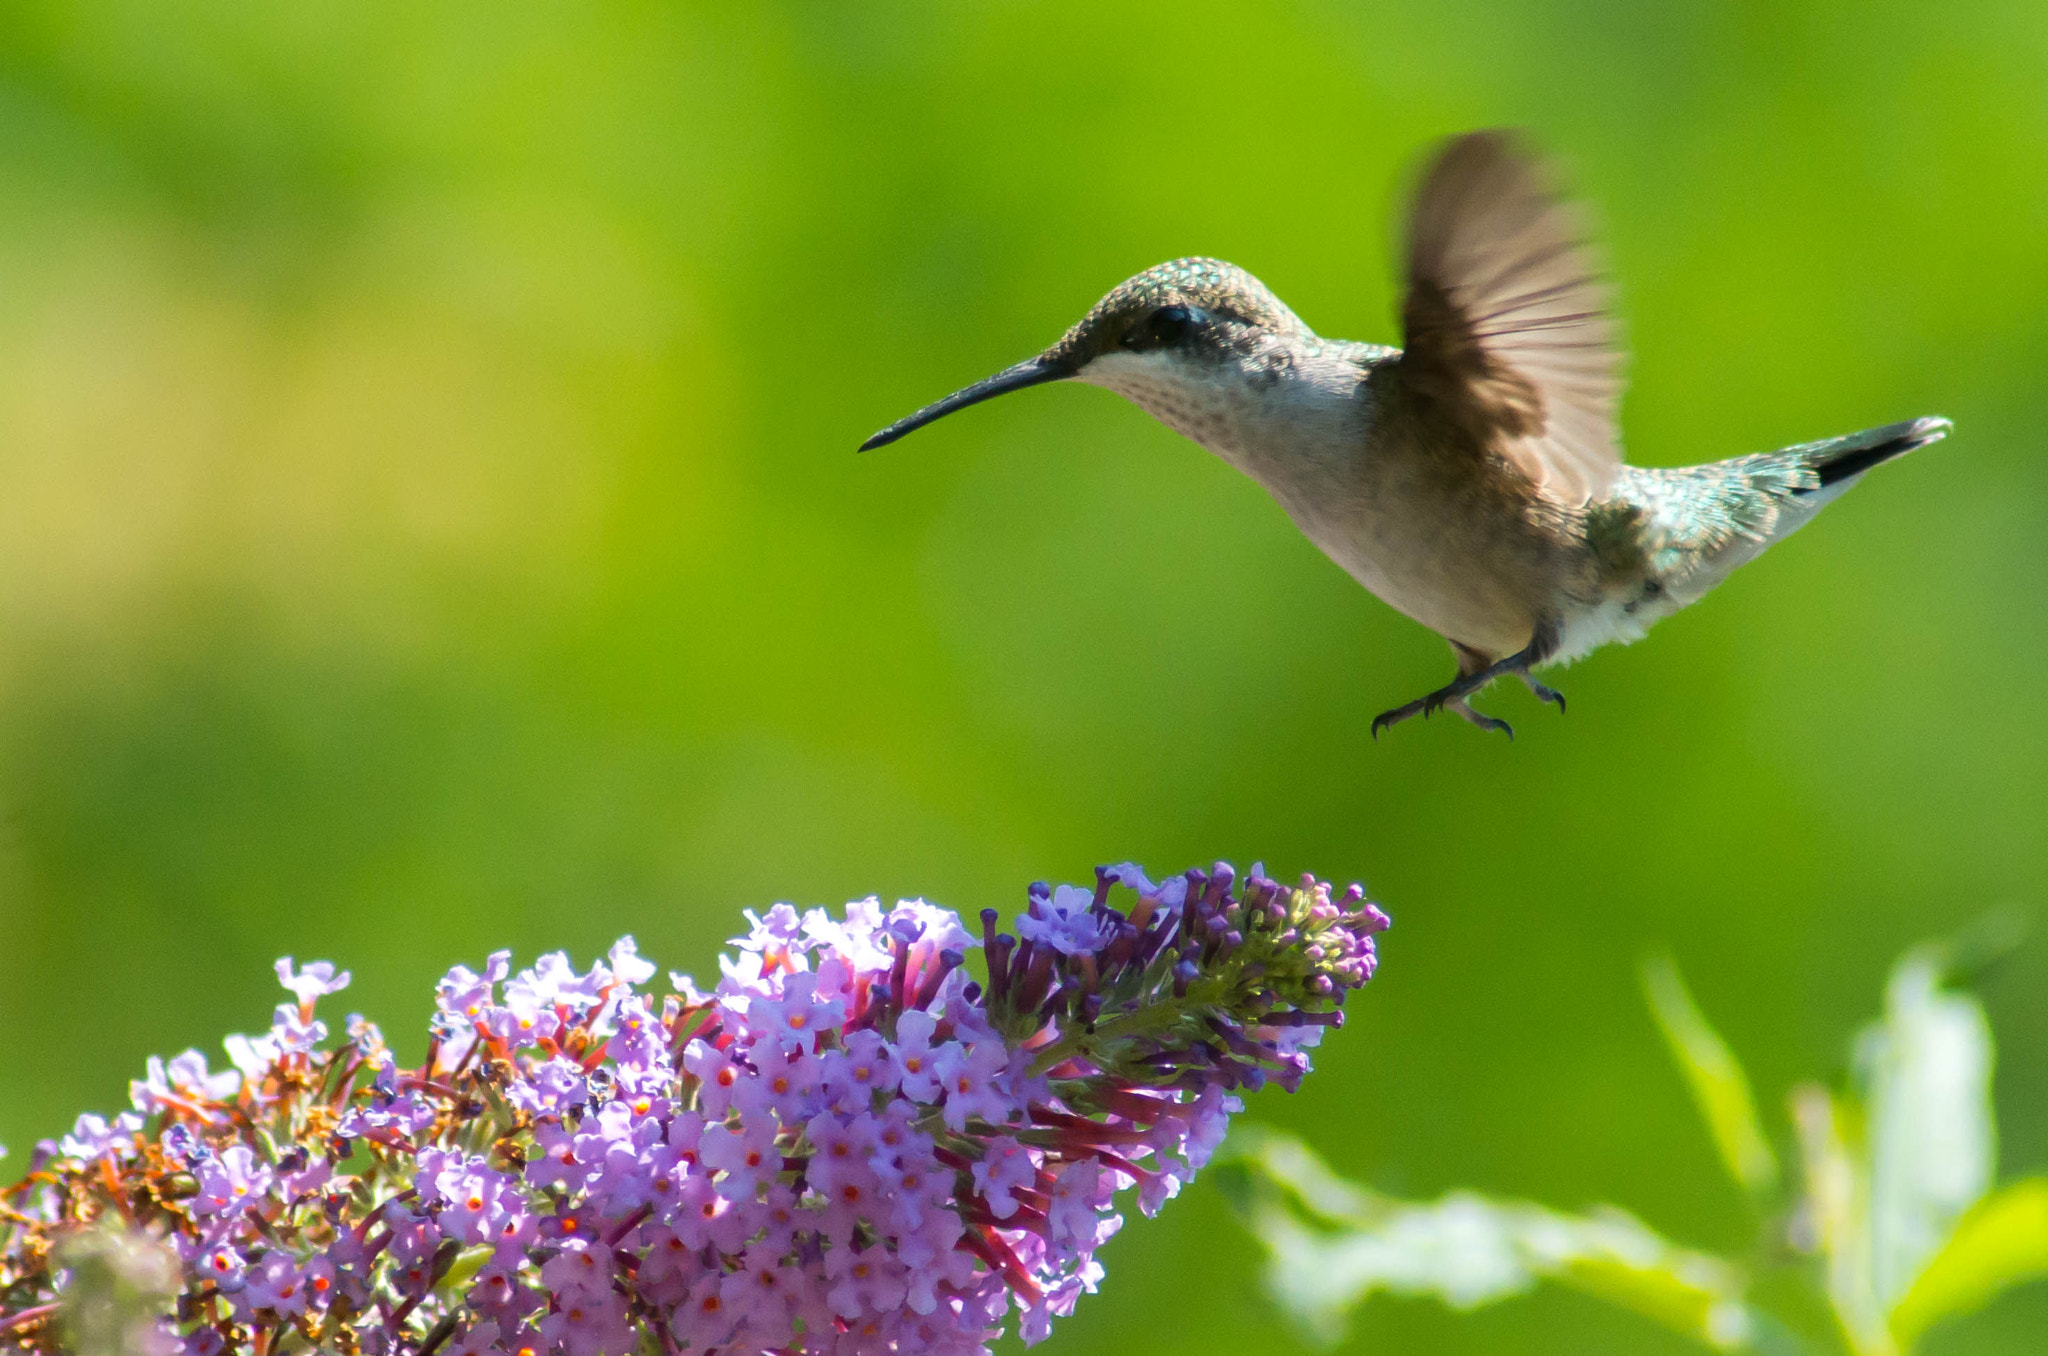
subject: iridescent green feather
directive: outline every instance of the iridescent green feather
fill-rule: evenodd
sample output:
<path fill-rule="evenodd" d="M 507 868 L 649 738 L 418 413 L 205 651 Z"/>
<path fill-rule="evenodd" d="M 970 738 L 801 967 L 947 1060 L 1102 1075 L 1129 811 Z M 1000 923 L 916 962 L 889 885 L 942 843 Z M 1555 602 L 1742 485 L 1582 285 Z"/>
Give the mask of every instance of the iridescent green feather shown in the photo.
<path fill-rule="evenodd" d="M 1611 500 L 1589 511 L 1588 537 L 1597 542 L 1595 519 L 1604 511 L 1625 513 L 1647 572 L 1660 580 L 1681 579 L 1723 549 L 1742 540 L 1760 546 L 1772 538 L 1782 511 L 1796 502 L 1796 495 L 1819 488 L 1821 482 L 1805 448 L 1742 457 L 1712 464 L 1679 468 L 1622 467 Z"/>

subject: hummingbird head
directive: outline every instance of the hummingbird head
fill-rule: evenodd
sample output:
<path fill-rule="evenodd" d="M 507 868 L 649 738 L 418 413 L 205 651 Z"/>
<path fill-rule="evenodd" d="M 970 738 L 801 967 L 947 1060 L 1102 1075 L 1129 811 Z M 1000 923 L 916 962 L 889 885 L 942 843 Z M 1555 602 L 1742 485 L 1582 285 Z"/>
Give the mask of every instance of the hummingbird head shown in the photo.
<path fill-rule="evenodd" d="M 1014 390 L 1053 381 L 1075 379 L 1115 390 L 1182 431 L 1197 392 L 1228 383 L 1246 362 L 1288 340 L 1314 335 L 1263 283 L 1235 265 L 1196 256 L 1160 264 L 1123 282 L 1100 300 L 1059 341 L 1040 354 L 943 398 L 871 436 L 859 450 L 882 446 L 953 411 Z"/>

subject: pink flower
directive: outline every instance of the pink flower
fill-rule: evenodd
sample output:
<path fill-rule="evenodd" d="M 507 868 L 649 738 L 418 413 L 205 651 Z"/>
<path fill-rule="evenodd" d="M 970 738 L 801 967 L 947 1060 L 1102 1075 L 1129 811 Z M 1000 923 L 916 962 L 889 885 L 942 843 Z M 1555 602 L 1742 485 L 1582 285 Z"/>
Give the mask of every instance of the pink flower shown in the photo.
<path fill-rule="evenodd" d="M 818 976 L 806 973 L 789 975 L 783 984 L 780 997 L 771 999 L 755 998 L 749 1004 L 747 1019 L 750 1029 L 758 1036 L 771 1039 L 785 1048 L 810 1052 L 815 1050 L 819 1033 L 835 1030 L 845 1018 L 845 1003 L 837 998 L 817 998 Z"/>
<path fill-rule="evenodd" d="M 886 1095 L 896 1090 L 901 1078 L 896 1053 L 879 1032 L 865 1029 L 847 1033 L 841 1050 L 826 1051 L 819 1059 L 820 1080 L 836 1109 L 847 1113 L 870 1110 L 877 1095 Z"/>
<path fill-rule="evenodd" d="M 855 1319 L 865 1313 L 885 1313 L 903 1306 L 908 1290 L 907 1270 L 882 1247 L 873 1246 L 858 1250 L 851 1247 L 833 1249 L 825 1257 L 825 1272 L 829 1288 L 825 1298 L 832 1312 L 842 1319 Z"/>
<path fill-rule="evenodd" d="M 944 1095 L 944 1121 L 955 1132 L 964 1130 L 969 1118 L 976 1115 L 993 1124 L 1004 1124 L 1016 1119 L 1020 1110 L 998 1086 L 999 1079 L 1009 1066 L 1009 1052 L 995 1041 L 983 1041 L 964 1046 L 950 1042 L 933 1057 L 933 1074 Z"/>
<path fill-rule="evenodd" d="M 295 973 L 291 957 L 278 959 L 274 968 L 281 984 L 295 996 L 302 1007 L 310 1007 L 318 998 L 336 993 L 348 986 L 351 978 L 348 971 L 337 972 L 332 963 L 324 961 L 313 962 Z"/>
<path fill-rule="evenodd" d="M 691 1286 L 705 1270 L 697 1251 L 675 1229 L 662 1227 L 649 1230 L 643 1236 L 641 1259 L 634 1280 L 636 1290 L 642 1298 L 665 1308 L 675 1307 L 687 1298 Z"/>
<path fill-rule="evenodd" d="M 1113 1193 L 1103 1189 L 1101 1168 L 1096 1162 L 1083 1160 L 1065 1165 L 1057 1175 L 1049 1192 L 1048 1222 L 1053 1243 L 1067 1247 L 1092 1248 L 1099 1214 Z"/>
<path fill-rule="evenodd" d="M 614 1268 L 612 1250 L 602 1243 L 592 1240 L 573 1239 L 566 1242 L 561 1251 L 541 1266 L 540 1273 L 544 1287 L 560 1301 L 574 1295 L 602 1298 L 611 1293 Z"/>
<path fill-rule="evenodd" d="M 530 1185 L 543 1188 L 558 1186 L 573 1191 L 580 1188 L 589 1175 L 585 1164 L 578 1154 L 574 1136 L 558 1122 L 544 1121 L 534 1130 L 535 1152 L 527 1160 L 526 1178 Z"/>
<path fill-rule="evenodd" d="M 773 1347 L 783 1345 L 790 1335 L 792 1313 L 796 1300 L 797 1286 L 791 1269 L 782 1263 L 750 1248 L 744 1266 L 721 1279 L 720 1292 L 729 1312 L 737 1316 L 748 1332 L 750 1344 Z"/>
<path fill-rule="evenodd" d="M 734 1092 L 742 1077 L 742 1071 L 736 1068 L 731 1058 L 723 1051 L 705 1041 L 700 1039 L 691 1041 L 685 1052 L 683 1062 L 685 1070 L 697 1080 L 699 1108 L 707 1118 L 721 1118 L 731 1106 Z"/>
<path fill-rule="evenodd" d="M 273 1251 L 248 1270 L 240 1301 L 251 1310 L 262 1309 L 272 1311 L 282 1317 L 302 1313 L 306 1306 L 304 1279 L 299 1268 L 288 1255 L 280 1251 Z"/>
<path fill-rule="evenodd" d="M 530 1047 L 553 1037 L 561 1026 L 551 1005 L 541 1001 L 529 992 L 510 998 L 506 1006 L 487 1009 L 481 1025 L 495 1038 L 514 1049 Z"/>
<path fill-rule="evenodd" d="M 1031 1187 L 1036 1183 L 1038 1170 L 1032 1155 L 1016 1140 L 1007 1136 L 998 1136 L 988 1142 L 982 1158 L 973 1165 L 972 1176 L 976 1188 L 988 1202 L 991 1212 L 999 1219 L 1006 1219 L 1016 1211 L 1017 1203 L 1012 1193 L 1019 1189 Z"/>
<path fill-rule="evenodd" d="M 246 1145 L 237 1144 L 228 1148 L 217 1158 L 201 1163 L 195 1173 L 199 1189 L 188 1205 L 193 1212 L 212 1215 L 227 1212 L 238 1212 L 261 1199 L 270 1186 L 272 1174 L 268 1167 L 258 1162 L 254 1151 Z"/>
<path fill-rule="evenodd" d="M 763 1187 L 781 1168 L 781 1156 L 775 1145 L 779 1126 L 771 1116 L 745 1119 L 736 1126 L 714 1125 L 703 1131 L 700 1152 L 704 1166 L 718 1173 L 717 1188 L 720 1195 L 735 1201 L 752 1201 Z"/>
<path fill-rule="evenodd" d="M 931 1040 L 938 1022 L 930 1014 L 920 1010 L 906 1011 L 898 1018 L 894 1054 L 900 1073 L 899 1087 L 903 1094 L 916 1102 L 930 1103 L 939 1097 L 940 1086 L 936 1064 L 944 1043 L 936 1051 Z"/>
<path fill-rule="evenodd" d="M 805 1174 L 811 1189 L 828 1198 L 833 1197 L 839 1185 L 849 1179 L 867 1183 L 873 1177 L 867 1161 L 874 1148 L 874 1120 L 867 1113 L 843 1122 L 836 1114 L 828 1112 L 813 1118 L 805 1128 L 812 1152 Z"/>
<path fill-rule="evenodd" d="M 638 1347 L 638 1335 L 627 1319 L 623 1305 L 617 1295 L 607 1292 L 601 1294 L 577 1293 L 559 1299 L 557 1308 L 540 1321 L 540 1337 L 565 1356 L 624 1356 Z"/>
<path fill-rule="evenodd" d="M 740 1080 L 734 1091 L 733 1102 L 743 1115 L 752 1118 L 776 1117 L 786 1122 L 801 1120 L 810 1101 L 808 1094 L 819 1079 L 819 1060 L 795 1048 L 773 1043 L 763 1042 L 754 1046 L 749 1054 L 754 1076 Z"/>

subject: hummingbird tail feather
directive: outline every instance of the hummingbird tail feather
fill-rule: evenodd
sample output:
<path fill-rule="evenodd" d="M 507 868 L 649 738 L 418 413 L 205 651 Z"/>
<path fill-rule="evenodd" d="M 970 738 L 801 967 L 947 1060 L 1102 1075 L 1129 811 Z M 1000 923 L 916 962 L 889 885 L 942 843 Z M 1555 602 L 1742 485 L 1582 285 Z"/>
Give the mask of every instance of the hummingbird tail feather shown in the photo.
<path fill-rule="evenodd" d="M 1944 418 L 1928 417 L 1814 442 L 1698 466 L 1674 468 L 1623 467 L 1617 485 L 1625 516 L 1588 522 L 1593 533 L 1614 524 L 1627 532 L 1643 555 L 1648 577 L 1642 594 L 1614 600 L 1568 620 L 1558 658 L 1574 659 L 1600 644 L 1638 639 L 1653 622 L 1696 601 L 1740 566 L 1799 529 L 1873 467 L 1944 437 L 1952 425 Z"/>
<path fill-rule="evenodd" d="M 1800 454 L 1818 478 L 1818 485 L 1802 493 L 1813 493 L 1844 482 L 1880 464 L 1943 438 L 1953 426 L 1943 417 L 1925 417 L 1915 420 L 1873 428 L 1861 432 L 1785 450 L 1788 454 Z"/>

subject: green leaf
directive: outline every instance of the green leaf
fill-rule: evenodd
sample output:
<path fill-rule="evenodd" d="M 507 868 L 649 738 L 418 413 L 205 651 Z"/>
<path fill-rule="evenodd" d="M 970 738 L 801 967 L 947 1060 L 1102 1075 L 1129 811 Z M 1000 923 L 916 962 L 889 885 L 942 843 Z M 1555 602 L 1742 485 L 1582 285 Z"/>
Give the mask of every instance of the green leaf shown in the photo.
<path fill-rule="evenodd" d="M 1275 1303 L 1315 1341 L 1332 1346 L 1344 1337 L 1349 1312 L 1375 1292 L 1434 1296 L 1455 1309 L 1470 1309 L 1532 1288 L 1536 1280 L 1485 1208 L 1468 1209 L 1463 1201 L 1448 1199 L 1437 1208 L 1392 1209 L 1374 1224 L 1333 1231 L 1312 1227 L 1270 1195 L 1255 1204 L 1247 1222 L 1271 1255 L 1265 1279 Z"/>
<path fill-rule="evenodd" d="M 1901 1349 L 1909 1349 L 1925 1331 L 1939 1320 L 1977 1310 L 2008 1288 L 2030 1280 L 2048 1279 L 2048 1178 L 2033 1177 L 2013 1183 L 1985 1199 L 1961 1219 L 1947 1243 L 1926 1266 L 1891 1314 L 1891 1328 Z"/>
<path fill-rule="evenodd" d="M 181 1283 L 178 1257 L 164 1241 L 103 1222 L 61 1237 L 56 1257 L 63 1279 L 60 1285 L 62 1349 L 80 1356 L 140 1356 L 156 1349 L 152 1342 L 158 1320 L 169 1317 Z"/>
<path fill-rule="evenodd" d="M 1789 1102 L 1805 1176 L 1802 1216 L 1823 1259 L 1824 1288 L 1851 1351 L 1861 1356 L 1891 1356 L 1895 1349 L 1884 1311 L 1871 1288 L 1869 1258 L 1868 1172 L 1864 1160 L 1853 1152 L 1844 1132 L 1844 1121 L 1854 1123 L 1856 1107 L 1837 1100 L 1825 1087 L 1806 1083 L 1791 1090 Z"/>
<path fill-rule="evenodd" d="M 445 1275 L 437 1283 L 437 1288 L 446 1294 L 459 1295 L 465 1291 L 473 1279 L 495 1255 L 495 1248 L 489 1244 L 478 1244 L 463 1250 L 457 1254 Z"/>
<path fill-rule="evenodd" d="M 1974 998 L 1942 987 L 1952 949 L 1927 945 L 1908 952 L 1896 964 L 1887 985 L 1884 1016 L 1859 1034 L 1856 1045 L 1857 1096 L 1836 1097 L 1813 1085 L 1793 1090 L 1791 1107 L 1806 1170 L 1804 1214 L 1825 1258 L 1826 1291 L 1852 1349 L 1861 1356 L 1889 1356 L 1899 1349 L 1894 1311 L 1993 1179 L 1994 1139 L 1990 1093 L 1992 1046 L 1988 1022 Z"/>
<path fill-rule="evenodd" d="M 1462 1311 L 1524 1293 L 1544 1280 L 1564 1284 L 1633 1310 L 1719 1350 L 1750 1347 L 1767 1326 L 1743 1301 L 1746 1274 L 1723 1259 L 1677 1247 L 1626 1213 L 1608 1208 L 1576 1216 L 1525 1202 L 1499 1201 L 1461 1191 L 1426 1204 L 1396 1201 L 1341 1179 L 1299 1141 L 1271 1131 L 1232 1135 L 1235 1156 L 1265 1188 L 1250 1194 L 1247 1223 L 1269 1252 L 1268 1287 L 1277 1304 L 1313 1338 L 1326 1344 L 1342 1340 L 1349 1312 L 1376 1292 L 1433 1298 Z"/>
<path fill-rule="evenodd" d="M 1942 989 L 1945 967 L 1939 948 L 1925 947 L 1909 951 L 1895 966 L 1887 985 L 1885 1017 L 1859 1036 L 1857 1066 L 1866 1094 L 1869 1194 L 1869 1278 L 1871 1292 L 1886 1310 L 1901 1298 L 1948 1239 L 1961 1216 L 1982 1197 L 1993 1179 L 1995 1144 L 1991 1098 L 1992 1038 L 1984 1011 L 1972 996 Z"/>
<path fill-rule="evenodd" d="M 1285 1191 L 1295 1206 L 1327 1224 L 1340 1225 L 1367 1217 L 1386 1206 L 1388 1198 L 1342 1178 L 1299 1138 L 1252 1122 L 1241 1121 L 1233 1127 L 1211 1162 L 1218 1163 L 1239 1162 L 1261 1176 L 1262 1180 Z"/>
<path fill-rule="evenodd" d="M 1737 1184 L 1755 1196 L 1765 1196 L 1777 1187 L 1780 1169 L 1761 1127 L 1749 1081 L 1733 1053 L 1697 1007 L 1672 957 L 1661 953 L 1647 958 L 1641 963 L 1641 982 L 1653 1015 L 1674 1060 L 1685 1077 L 1726 1170 Z"/>

